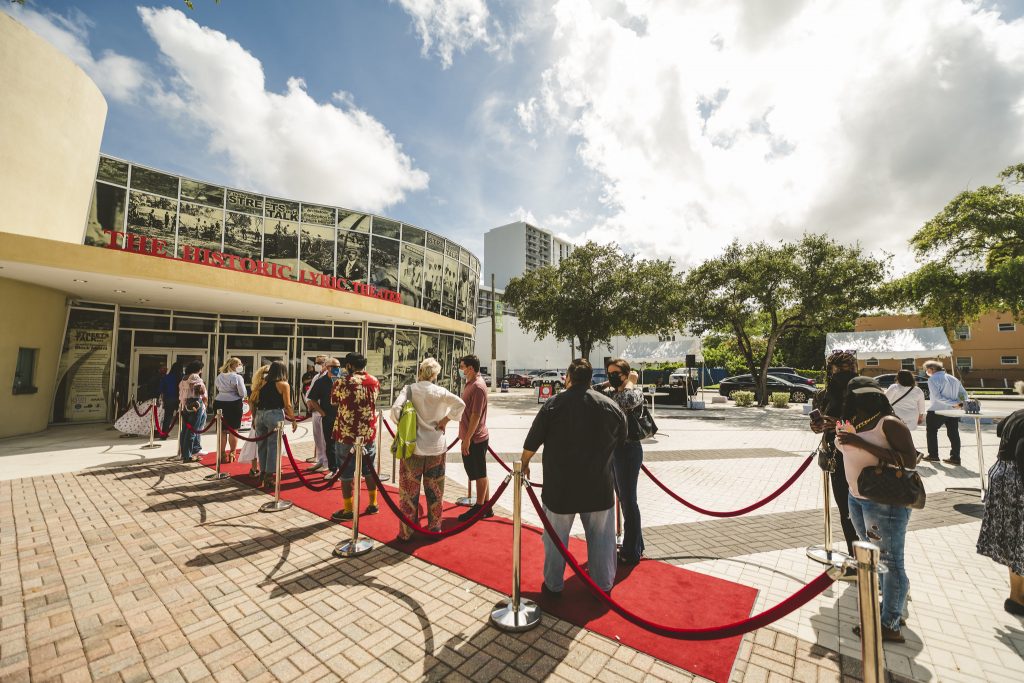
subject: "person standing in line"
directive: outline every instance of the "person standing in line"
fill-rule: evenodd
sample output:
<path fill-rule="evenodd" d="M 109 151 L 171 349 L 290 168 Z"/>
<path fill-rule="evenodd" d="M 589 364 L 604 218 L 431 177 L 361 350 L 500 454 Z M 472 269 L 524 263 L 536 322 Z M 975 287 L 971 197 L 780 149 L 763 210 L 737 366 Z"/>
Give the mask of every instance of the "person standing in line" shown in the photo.
<path fill-rule="evenodd" d="M 283 361 L 273 361 L 266 374 L 265 382 L 256 394 L 256 389 L 250 402 L 255 408 L 254 423 L 257 438 L 271 435 L 258 443 L 258 458 L 261 477 L 259 486 L 268 486 L 273 484 L 277 469 L 279 455 L 277 449 L 277 440 L 273 434 L 279 424 L 287 418 L 291 423 L 293 433 L 297 428 L 292 407 L 290 386 L 287 380 L 287 367 Z"/>
<path fill-rule="evenodd" d="M 314 456 L 306 461 L 316 463 L 309 471 L 316 472 L 329 467 L 326 449 L 326 443 L 323 436 L 324 432 L 322 421 L 322 410 L 313 406 L 310 399 L 311 393 L 316 382 L 328 375 L 327 356 L 322 354 L 315 357 L 314 370 L 316 374 L 311 378 L 303 396 L 307 414 L 311 416 L 311 429 L 314 439 Z M 328 427 L 333 430 L 333 423 Z"/>
<path fill-rule="evenodd" d="M 632 565 L 639 563 L 645 548 L 643 540 L 641 516 L 637 496 L 637 487 L 640 470 L 643 463 L 643 449 L 640 441 L 628 439 L 628 432 L 626 440 L 615 450 L 613 460 L 615 482 L 623 517 L 623 535 L 619 558 L 622 563 Z M 608 379 L 605 392 L 625 414 L 639 409 L 644 403 L 643 391 L 635 385 L 639 375 L 632 371 L 629 363 L 624 359 L 618 358 L 610 361 L 606 367 Z"/>
<path fill-rule="evenodd" d="M 330 402 L 337 407 L 337 416 L 334 424 L 333 435 L 336 446 L 336 458 L 342 463 L 340 476 L 344 507 L 331 515 L 333 521 L 347 521 L 353 519 L 353 506 L 355 457 L 347 458 L 354 447 L 357 438 L 361 437 L 363 446 L 362 475 L 366 480 L 368 495 L 368 506 L 361 514 L 376 514 L 379 510 L 377 503 L 377 490 L 374 480 L 367 476 L 373 468 L 376 451 L 377 420 L 376 401 L 380 391 L 380 382 L 365 370 L 367 359 L 362 353 L 349 353 L 344 360 L 346 376 L 334 382 Z"/>
<path fill-rule="evenodd" d="M 322 441 L 324 445 L 327 472 L 324 476 L 332 476 L 337 472 L 339 465 L 333 433 L 337 415 L 337 407 L 332 403 L 331 398 L 335 382 L 339 380 L 341 375 L 341 366 L 337 358 L 326 357 L 322 359 L 325 371 L 313 383 L 307 395 L 307 404 L 312 412 L 315 428 L 319 428 Z M 309 471 L 321 470 L 319 461 L 316 466 Z"/>
<path fill-rule="evenodd" d="M 897 417 L 904 421 L 910 431 L 915 431 L 916 427 L 924 424 L 926 412 L 926 401 L 923 391 L 917 386 L 914 374 L 907 370 L 900 370 L 897 374 L 897 382 L 892 384 L 885 390 L 885 394 Z"/>
<path fill-rule="evenodd" d="M 531 458 L 544 446 L 542 496 L 544 512 L 562 543 L 567 544 L 575 516 L 579 515 L 585 531 L 589 574 L 596 584 L 606 592 L 611 591 L 615 577 L 615 517 L 613 487 L 613 453 L 625 443 L 627 432 L 626 417 L 614 401 L 591 388 L 592 368 L 586 358 L 572 361 L 566 374 L 567 389 L 545 402 L 536 416 L 525 440 L 521 459 L 524 475 L 529 477 Z M 545 530 L 544 543 L 543 594 L 559 596 L 564 586 L 565 560 Z"/>
<path fill-rule="evenodd" d="M 810 420 L 810 428 L 816 433 L 823 434 L 823 446 L 832 453 L 836 470 L 830 473 L 830 478 L 834 501 L 840 514 L 840 519 L 848 554 L 853 555 L 853 542 L 858 540 L 857 532 L 851 520 L 848 501 L 849 488 L 844 466 L 842 452 L 837 450 L 835 444 L 835 426 L 842 413 L 846 389 L 849 382 L 857 376 L 857 360 L 853 353 L 848 351 L 835 351 L 826 359 L 826 389 L 815 396 L 814 407 L 822 412 L 821 418 Z M 855 570 L 847 569 L 845 577 L 855 576 Z"/>
<path fill-rule="evenodd" d="M 406 385 L 399 393 L 390 411 L 393 421 L 398 425 L 405 402 L 411 401 L 416 412 L 417 422 L 415 451 L 413 455 L 400 461 L 400 508 L 407 517 L 418 520 L 420 516 L 419 503 L 421 486 L 427 501 L 428 530 L 440 532 L 446 461 L 445 429 L 450 420 L 460 421 L 466 407 L 462 399 L 435 383 L 441 370 L 440 364 L 433 358 L 428 357 L 419 364 L 416 383 Z M 399 531 L 399 540 L 406 541 L 412 537 L 412 529 L 402 522 Z"/>
<path fill-rule="evenodd" d="M 198 460 L 198 456 L 202 449 L 199 432 L 206 424 L 206 406 L 208 402 L 207 390 L 200 374 L 204 366 L 201 360 L 192 360 L 185 366 L 184 377 L 179 383 L 178 390 L 179 409 L 183 415 L 183 423 L 179 437 L 181 462 L 190 462 Z"/>
<path fill-rule="evenodd" d="M 924 368 L 929 378 L 928 382 L 930 401 L 926 417 L 927 447 L 928 452 L 924 460 L 938 463 L 938 429 L 944 425 L 950 444 L 950 457 L 943 461 L 956 467 L 961 464 L 960 450 L 961 446 L 959 431 L 959 418 L 939 415 L 937 411 L 961 408 L 967 395 L 961 382 L 956 378 L 946 373 L 943 364 L 935 359 L 924 362 Z"/>
<path fill-rule="evenodd" d="M 215 381 L 216 395 L 213 406 L 214 411 L 221 410 L 223 425 L 237 431 L 241 428 L 243 409 L 243 401 L 246 394 L 245 385 L 242 375 L 244 368 L 239 358 L 231 357 L 223 364 Z M 238 441 L 235 435 L 223 428 L 218 446 L 218 458 L 222 458 L 221 462 L 231 462 L 237 449 Z M 226 442 L 230 447 L 229 451 L 225 451 Z"/>
<path fill-rule="evenodd" d="M 490 497 L 486 463 L 489 440 L 487 425 L 488 392 L 484 381 L 480 374 L 480 359 L 475 355 L 470 354 L 463 357 L 460 362 L 459 369 L 460 376 L 466 383 L 462 393 L 462 400 L 466 406 L 459 423 L 459 435 L 464 466 L 469 480 L 475 482 L 476 503 L 459 516 L 459 521 L 466 521 L 475 515 Z M 493 510 L 488 510 L 483 517 L 493 517 Z"/>
<path fill-rule="evenodd" d="M 270 365 L 261 365 L 253 374 L 251 388 L 251 392 L 249 397 L 250 411 L 252 415 L 249 437 L 255 437 L 257 431 L 255 425 L 255 414 L 257 410 L 257 402 L 261 389 L 266 385 L 266 377 L 270 369 Z M 259 477 L 263 475 L 259 470 L 259 458 L 253 458 L 249 473 L 250 477 Z M 257 447 L 257 454 L 258 456 L 258 444 Z"/>
<path fill-rule="evenodd" d="M 169 370 L 160 381 L 160 392 L 163 405 L 163 416 L 161 430 L 165 435 L 158 437 L 162 440 L 167 440 L 179 407 L 179 384 L 183 378 L 183 365 L 180 360 L 174 362 Z"/>

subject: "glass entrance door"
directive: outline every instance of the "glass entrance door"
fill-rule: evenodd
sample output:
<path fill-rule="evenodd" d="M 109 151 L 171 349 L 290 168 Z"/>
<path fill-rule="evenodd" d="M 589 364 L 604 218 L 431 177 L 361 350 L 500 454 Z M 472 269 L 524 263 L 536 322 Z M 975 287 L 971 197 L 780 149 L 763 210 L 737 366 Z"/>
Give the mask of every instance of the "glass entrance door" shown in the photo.
<path fill-rule="evenodd" d="M 206 367 L 207 353 L 205 349 L 173 349 L 138 347 L 133 350 L 130 377 L 129 395 L 135 397 L 138 402 L 158 397 L 159 393 L 159 384 L 174 362 L 181 362 L 183 366 L 194 360 L 201 360 L 204 364 L 203 376 L 205 381 L 209 376 L 209 368 Z"/>
<path fill-rule="evenodd" d="M 235 357 L 240 359 L 244 368 L 242 375 L 246 385 L 247 389 L 251 390 L 253 375 L 258 368 L 264 365 L 268 365 L 273 361 L 285 361 L 287 356 L 287 352 L 280 350 L 266 350 L 252 349 L 238 350 L 226 349 L 225 354 L 225 359 Z"/>

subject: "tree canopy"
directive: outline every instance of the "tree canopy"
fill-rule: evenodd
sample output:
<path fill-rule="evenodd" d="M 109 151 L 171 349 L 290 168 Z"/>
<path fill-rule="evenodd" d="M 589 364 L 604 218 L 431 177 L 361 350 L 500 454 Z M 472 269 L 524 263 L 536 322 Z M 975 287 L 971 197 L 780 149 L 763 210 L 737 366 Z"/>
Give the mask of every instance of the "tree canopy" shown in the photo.
<path fill-rule="evenodd" d="M 612 337 L 618 335 L 669 334 L 678 328 L 677 314 L 682 285 L 671 261 L 638 259 L 621 251 L 616 244 L 604 245 L 588 242 L 576 248 L 557 265 L 544 266 L 511 279 L 505 289 L 504 301 L 516 310 L 521 326 L 538 337 L 551 336 L 560 341 L 570 341 L 584 358 L 599 344 L 609 344 Z"/>
<path fill-rule="evenodd" d="M 1009 310 L 1018 315 L 1024 306 L 1024 196 L 1012 187 L 1024 183 L 1024 163 L 1005 168 L 999 175 L 1000 183 L 961 192 L 911 238 L 910 243 L 922 264 L 918 270 L 896 281 L 890 290 L 893 299 L 917 308 L 925 319 L 949 329 L 970 321 L 986 310 Z"/>
<path fill-rule="evenodd" d="M 859 245 L 842 245 L 823 235 L 808 234 L 796 242 L 740 244 L 737 240 L 727 247 L 722 255 L 707 261 L 690 271 L 685 277 L 682 315 L 691 331 L 700 334 L 711 332 L 731 334 L 752 375 L 758 378 L 758 399 L 761 405 L 767 404 L 767 370 L 784 335 L 799 334 L 819 335 L 832 330 L 833 321 L 847 321 L 878 305 L 878 291 L 886 273 L 887 263 L 864 253 Z"/>

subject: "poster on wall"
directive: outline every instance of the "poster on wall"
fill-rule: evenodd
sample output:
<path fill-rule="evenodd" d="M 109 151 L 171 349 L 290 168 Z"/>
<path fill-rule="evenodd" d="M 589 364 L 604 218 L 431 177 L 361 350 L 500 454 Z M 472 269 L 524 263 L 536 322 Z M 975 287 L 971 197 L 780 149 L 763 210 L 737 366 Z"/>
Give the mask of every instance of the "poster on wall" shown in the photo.
<path fill-rule="evenodd" d="M 354 282 L 365 282 L 367 277 L 367 271 L 369 252 L 369 235 L 349 230 L 339 230 L 337 237 L 337 259 L 336 276 Z"/>
<path fill-rule="evenodd" d="M 181 181 L 181 200 L 204 205 L 209 207 L 220 208 L 224 208 L 225 191 L 223 187 L 212 185 L 198 181 L 182 178 Z"/>
<path fill-rule="evenodd" d="M 396 394 L 403 387 L 416 381 L 418 358 L 418 351 L 419 333 L 414 330 L 407 330 L 399 329 L 396 333 L 394 360 L 394 385 Z"/>
<path fill-rule="evenodd" d="M 264 200 L 263 196 L 236 190 L 227 190 L 226 207 L 228 211 L 248 214 L 256 216 L 263 216 Z"/>
<path fill-rule="evenodd" d="M 443 280 L 442 303 L 442 308 L 441 313 L 447 317 L 455 317 L 455 309 L 458 290 L 458 265 L 457 261 L 445 255 L 444 261 Z"/>
<path fill-rule="evenodd" d="M 425 253 L 424 278 L 424 309 L 437 313 L 441 312 L 443 281 L 443 255 L 427 249 Z"/>
<path fill-rule="evenodd" d="M 335 208 L 309 204 L 302 204 L 301 211 L 301 221 L 305 224 L 313 224 L 335 228 Z"/>
<path fill-rule="evenodd" d="M 370 215 L 348 211 L 339 208 L 337 218 L 337 227 L 340 229 L 350 230 L 358 233 L 369 234 L 370 230 L 371 219 Z"/>
<path fill-rule="evenodd" d="M 381 392 L 379 401 L 384 404 L 390 405 L 391 397 L 391 376 L 393 367 L 394 335 L 394 328 L 382 328 L 368 327 L 367 360 L 367 371 L 379 379 L 381 386 Z"/>
<path fill-rule="evenodd" d="M 420 333 L 419 354 L 419 360 L 421 361 L 427 358 L 438 358 L 439 335 L 422 332 Z"/>
<path fill-rule="evenodd" d="M 125 187 L 128 183 L 128 164 L 118 160 L 101 156 L 99 160 L 97 171 L 97 180 L 115 184 Z"/>
<path fill-rule="evenodd" d="M 178 199 L 178 177 L 142 167 L 132 165 L 131 172 L 130 185 L 133 190 L 139 190 L 164 196 L 168 198 Z"/>
<path fill-rule="evenodd" d="M 113 312 L 71 309 L 58 370 L 58 377 L 53 409 L 53 422 L 58 423 L 103 421 L 108 417 L 108 400 L 113 334 Z"/>
<path fill-rule="evenodd" d="M 451 391 L 453 388 L 451 377 L 452 355 L 452 335 L 441 335 L 440 340 L 437 359 L 441 367 L 437 383 L 441 386 Z"/>
<path fill-rule="evenodd" d="M 372 223 L 372 232 L 374 236 L 381 236 L 397 240 L 400 239 L 400 224 L 394 221 L 378 217 L 374 217 Z"/>
<path fill-rule="evenodd" d="M 398 291 L 398 276 L 400 243 L 396 240 L 381 237 L 374 235 L 371 242 L 370 269 L 370 284 L 387 290 Z"/>
<path fill-rule="evenodd" d="M 128 231 L 137 234 L 164 240 L 168 246 L 166 251 L 170 253 L 175 242 L 175 237 L 177 218 L 177 201 L 153 194 L 145 193 L 133 190 L 129 192 L 128 207 Z"/>
<path fill-rule="evenodd" d="M 297 279 L 298 273 L 297 267 L 298 253 L 299 223 L 270 217 L 268 216 L 264 221 L 263 250 L 263 261 L 271 262 L 291 268 L 290 274 L 292 279 Z"/>
<path fill-rule="evenodd" d="M 300 257 L 299 268 L 308 271 L 330 275 L 334 275 L 335 228 L 326 226 L 302 224 L 299 251 Z"/>
<path fill-rule="evenodd" d="M 409 306 L 419 307 L 423 283 L 424 247 L 406 243 L 402 243 L 399 273 L 402 303 Z"/>
<path fill-rule="evenodd" d="M 223 232 L 223 209 L 184 202 L 181 202 L 179 212 L 178 245 L 176 255 L 182 257 L 183 245 L 214 251 L 221 251 Z"/>
<path fill-rule="evenodd" d="M 469 303 L 471 290 L 470 271 L 468 265 L 464 264 L 460 264 L 456 289 L 456 317 L 460 320 L 468 320 Z"/>
<path fill-rule="evenodd" d="M 244 258 L 260 260 L 262 255 L 262 232 L 263 218 L 248 214 L 228 212 L 225 225 L 224 243 L 223 252 Z"/>
<path fill-rule="evenodd" d="M 106 247 L 109 243 L 109 238 L 102 230 L 110 230 L 120 232 L 124 230 L 125 207 L 127 191 L 123 188 L 117 187 L 101 182 L 96 182 L 84 241 L 86 245 Z"/>

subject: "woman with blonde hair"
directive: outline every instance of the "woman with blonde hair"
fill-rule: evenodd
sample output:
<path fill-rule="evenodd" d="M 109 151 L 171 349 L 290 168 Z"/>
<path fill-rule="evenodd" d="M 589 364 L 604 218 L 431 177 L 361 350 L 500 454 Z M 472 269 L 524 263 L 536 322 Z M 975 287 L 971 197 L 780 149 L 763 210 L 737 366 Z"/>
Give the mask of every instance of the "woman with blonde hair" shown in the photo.
<path fill-rule="evenodd" d="M 433 358 L 428 358 L 420 363 L 416 383 L 406 385 L 399 393 L 391 410 L 392 419 L 397 424 L 406 401 L 411 401 L 417 415 L 416 445 L 413 455 L 400 461 L 400 508 L 407 517 L 418 520 L 421 484 L 427 500 L 428 530 L 440 532 L 446 456 L 445 427 L 451 421 L 459 422 L 466 405 L 461 398 L 435 383 L 442 366 Z M 399 532 L 400 540 L 410 540 L 413 530 L 402 522 Z"/>
<path fill-rule="evenodd" d="M 261 390 L 266 382 L 266 376 L 270 367 L 269 365 L 263 365 L 256 370 L 253 375 L 252 386 L 252 391 L 248 398 L 250 409 L 254 416 L 257 409 L 257 399 Z M 256 477 L 260 475 L 258 467 L 258 457 L 255 455 L 258 445 L 250 443 L 250 446 L 254 447 L 249 476 Z M 256 433 L 255 420 L 253 422 L 250 432 L 250 437 L 255 437 Z M 248 456 L 242 459 L 247 460 Z"/>
<path fill-rule="evenodd" d="M 213 407 L 214 411 L 220 410 L 222 415 L 222 423 L 224 427 L 228 427 L 237 432 L 241 427 L 243 408 L 243 402 L 246 395 L 245 385 L 242 376 L 244 368 L 240 359 L 235 356 L 227 359 L 221 367 L 214 383 L 216 393 Z M 223 462 L 231 462 L 237 449 L 237 436 L 222 428 L 220 440 L 218 444 L 218 457 Z M 225 443 L 230 443 L 230 449 L 225 452 Z"/>

